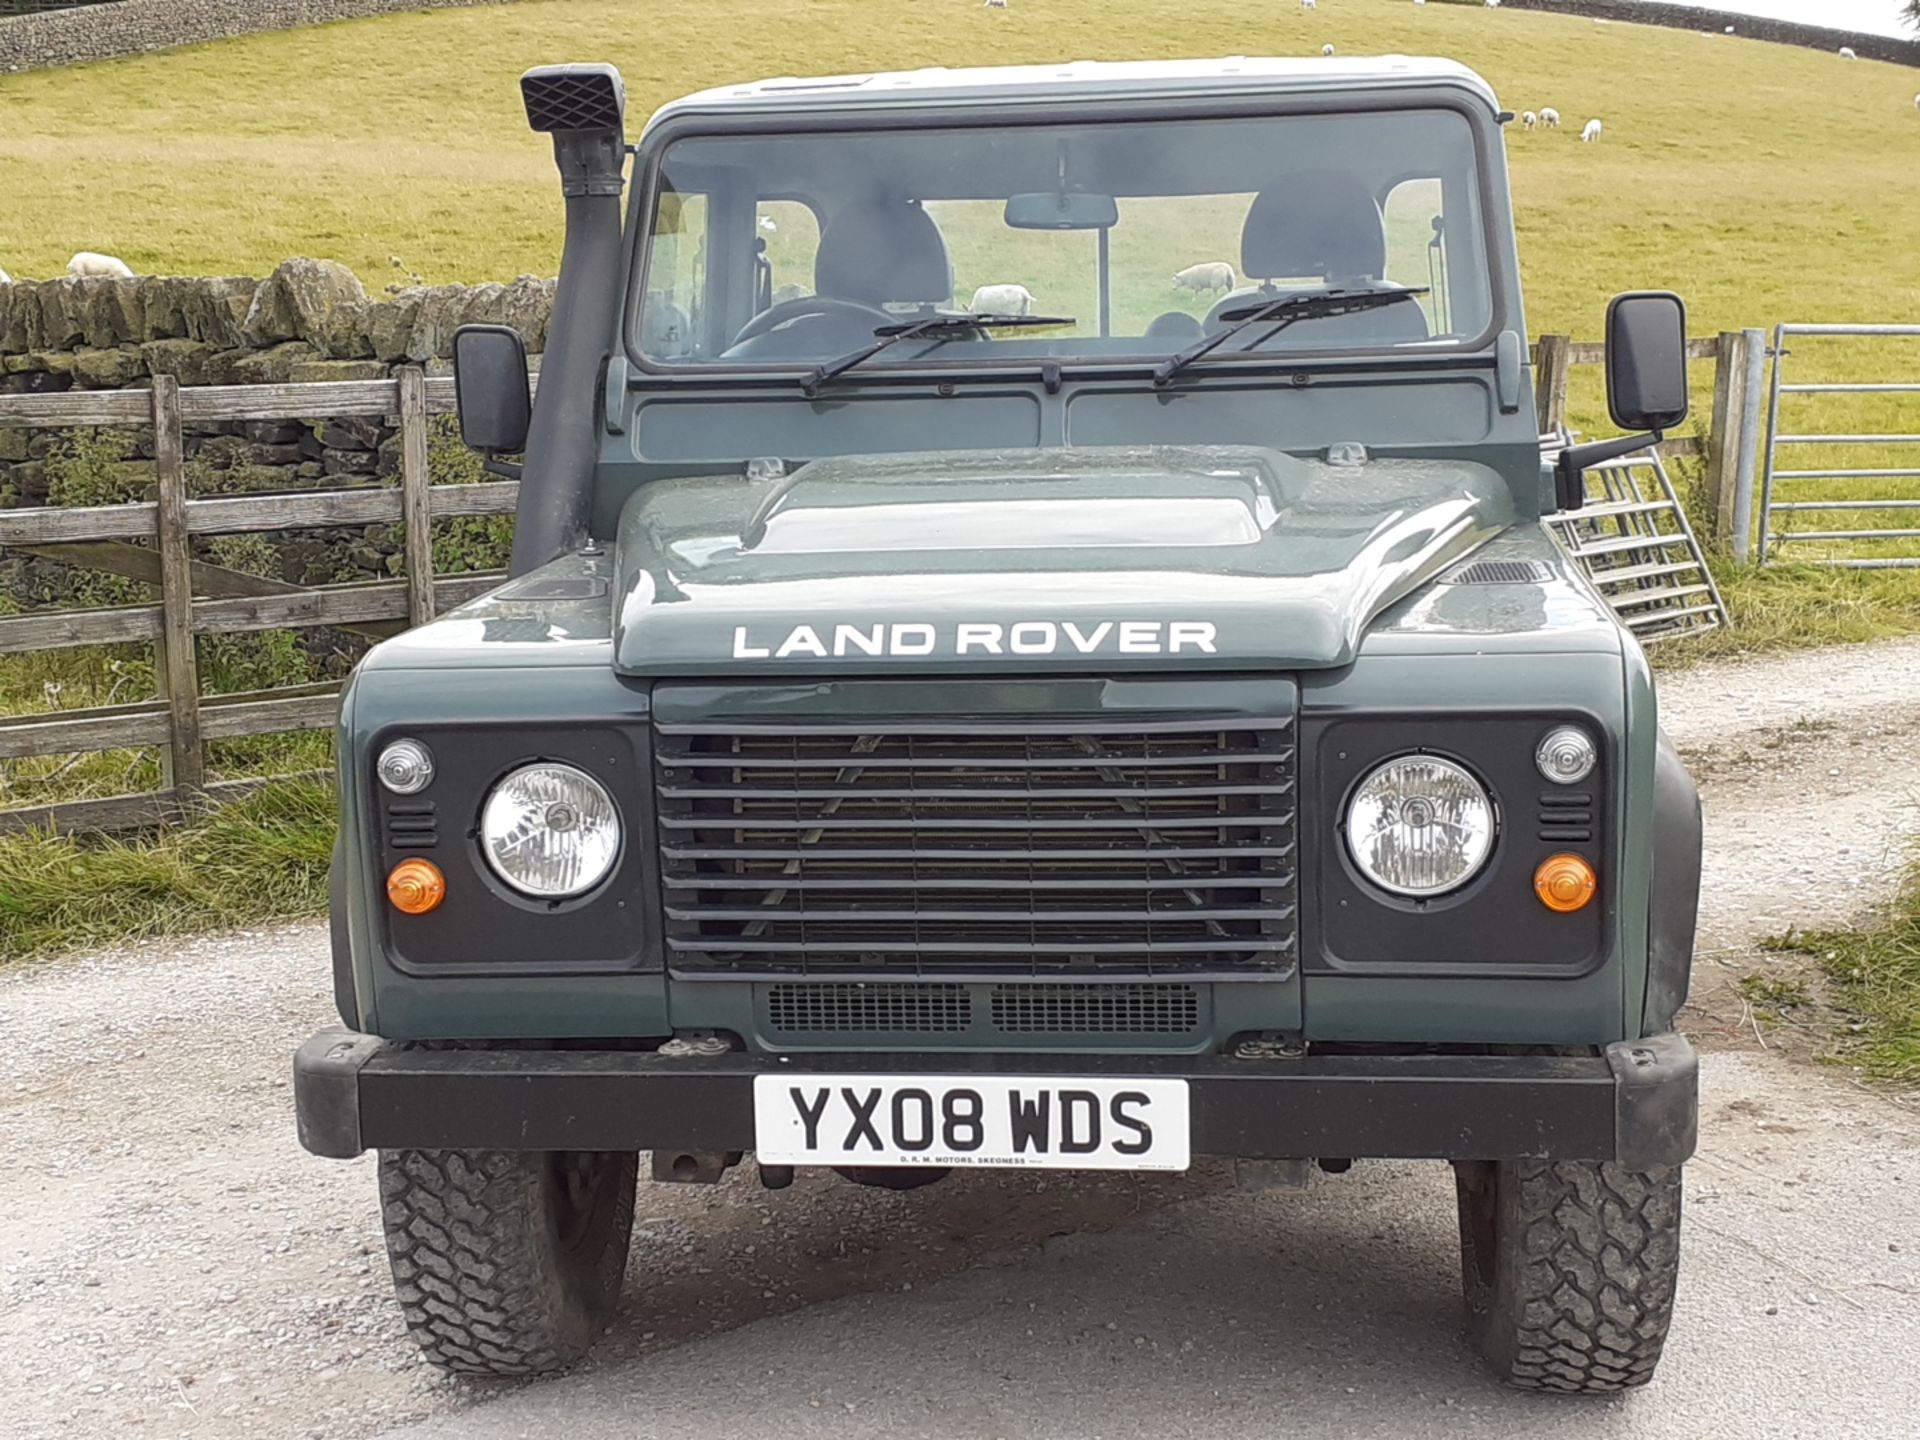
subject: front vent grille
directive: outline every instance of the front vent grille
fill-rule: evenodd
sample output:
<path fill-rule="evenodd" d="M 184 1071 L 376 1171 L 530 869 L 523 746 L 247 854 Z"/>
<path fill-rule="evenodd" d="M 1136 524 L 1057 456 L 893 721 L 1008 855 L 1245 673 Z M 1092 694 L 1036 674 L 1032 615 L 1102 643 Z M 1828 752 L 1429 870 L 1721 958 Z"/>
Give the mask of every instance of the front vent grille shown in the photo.
<path fill-rule="evenodd" d="M 659 722 L 655 756 L 666 936 L 672 966 L 679 972 L 815 976 L 1146 977 L 1289 972 L 1295 959 L 1295 729 L 1289 718 L 1038 722 L 1024 716 L 988 721 L 892 722 L 779 729 L 748 724 Z"/>
<path fill-rule="evenodd" d="M 838 1033 L 908 1033 L 929 1034 L 965 1032 L 972 1022 L 972 997 L 967 987 L 956 984 L 892 984 L 867 985 L 845 984 L 777 984 L 768 988 L 768 1022 L 774 1031 L 790 1035 Z"/>
<path fill-rule="evenodd" d="M 990 1008 L 995 1029 L 1008 1033 L 1132 1033 L 1177 1034 L 1193 1031 L 1200 1023 L 1199 993 L 1190 985 L 1032 983 L 994 986 Z"/>
<path fill-rule="evenodd" d="M 434 847 L 437 843 L 437 817 L 435 803 L 428 801 L 413 801 L 391 800 L 386 807 L 386 828 L 389 847 L 396 849 L 421 849 Z"/>
<path fill-rule="evenodd" d="M 1440 583 L 1451 585 L 1481 585 L 1542 584 L 1553 578 L 1551 570 L 1540 561 L 1526 560 L 1493 560 L 1471 561 L 1452 568 L 1438 577 Z"/>
<path fill-rule="evenodd" d="M 1548 792 L 1540 795 L 1539 838 L 1544 841 L 1588 841 L 1592 839 L 1593 797 L 1586 793 Z"/>

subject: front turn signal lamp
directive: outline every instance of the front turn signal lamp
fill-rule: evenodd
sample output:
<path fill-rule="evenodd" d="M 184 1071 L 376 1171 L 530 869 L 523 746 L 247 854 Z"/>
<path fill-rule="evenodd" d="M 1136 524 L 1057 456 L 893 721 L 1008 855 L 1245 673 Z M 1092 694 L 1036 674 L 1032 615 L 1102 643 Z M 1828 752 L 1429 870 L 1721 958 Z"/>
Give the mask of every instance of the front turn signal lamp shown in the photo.
<path fill-rule="evenodd" d="M 1593 867 L 1584 857 L 1564 852 L 1548 858 L 1536 869 L 1533 886 L 1539 898 L 1549 909 L 1562 913 L 1572 913 L 1584 908 L 1593 898 L 1597 885 L 1597 877 Z"/>
<path fill-rule="evenodd" d="M 394 908 L 411 915 L 423 915 L 437 908 L 445 898 L 446 886 L 444 875 L 436 865 L 424 859 L 412 858 L 397 864 L 387 878 L 387 895 Z"/>

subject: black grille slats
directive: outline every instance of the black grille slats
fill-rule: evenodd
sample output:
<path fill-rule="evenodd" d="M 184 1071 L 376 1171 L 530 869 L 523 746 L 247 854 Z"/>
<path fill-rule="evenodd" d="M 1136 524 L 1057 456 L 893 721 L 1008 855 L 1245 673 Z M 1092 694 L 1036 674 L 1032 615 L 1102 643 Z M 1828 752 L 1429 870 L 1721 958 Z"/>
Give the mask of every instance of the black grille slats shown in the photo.
<path fill-rule="evenodd" d="M 1092 975 L 1287 971 L 1294 961 L 1294 736 L 1291 718 L 1235 718 L 1227 722 L 973 721 L 769 728 L 660 722 L 655 757 L 667 941 L 675 969 L 735 974 Z"/>

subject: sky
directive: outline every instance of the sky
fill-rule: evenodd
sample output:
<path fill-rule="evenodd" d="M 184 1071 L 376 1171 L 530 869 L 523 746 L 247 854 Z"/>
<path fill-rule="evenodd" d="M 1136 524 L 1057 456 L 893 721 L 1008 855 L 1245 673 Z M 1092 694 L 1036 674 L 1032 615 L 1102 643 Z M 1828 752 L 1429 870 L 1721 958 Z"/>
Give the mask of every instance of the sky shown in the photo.
<path fill-rule="evenodd" d="M 1702 0 L 1702 8 L 1795 21 L 1832 28 L 1908 38 L 1920 38 L 1920 33 L 1901 18 L 1902 0 Z M 1684 4 L 1691 0 L 1672 0 Z"/>

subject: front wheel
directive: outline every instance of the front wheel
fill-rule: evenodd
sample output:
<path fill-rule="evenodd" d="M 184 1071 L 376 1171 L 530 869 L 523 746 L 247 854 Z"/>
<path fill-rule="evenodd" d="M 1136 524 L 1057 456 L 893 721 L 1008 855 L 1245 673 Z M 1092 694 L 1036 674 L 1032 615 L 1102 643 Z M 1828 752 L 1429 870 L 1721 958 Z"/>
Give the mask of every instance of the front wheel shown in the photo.
<path fill-rule="evenodd" d="M 1682 1192 L 1680 1166 L 1635 1172 L 1610 1162 L 1457 1162 L 1456 1177 L 1468 1322 L 1474 1340 L 1505 1383 L 1520 1389 L 1568 1393 L 1613 1393 L 1647 1383 L 1655 1373 L 1671 1321 L 1678 1266 Z"/>
<path fill-rule="evenodd" d="M 379 1183 L 383 1221 L 395 1289 L 408 1329 L 431 1363 L 455 1373 L 518 1376 L 559 1371 L 583 1358 L 609 1322 L 620 1293 L 633 1223 L 638 1156 L 631 1152 L 523 1152 L 460 1150 L 388 1150 L 379 1155 Z"/>

